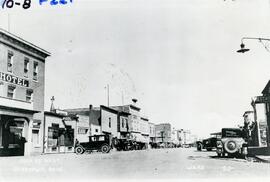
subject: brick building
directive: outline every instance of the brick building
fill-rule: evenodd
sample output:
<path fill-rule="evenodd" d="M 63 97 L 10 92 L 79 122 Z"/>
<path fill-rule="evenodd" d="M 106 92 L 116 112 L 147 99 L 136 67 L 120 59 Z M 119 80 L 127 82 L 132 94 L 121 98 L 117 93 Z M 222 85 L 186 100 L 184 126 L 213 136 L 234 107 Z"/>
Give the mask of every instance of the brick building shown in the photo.
<path fill-rule="evenodd" d="M 50 53 L 25 40 L 14 35 L 4 30 L 0 29 L 0 155 L 29 155 L 38 153 L 42 153 L 42 147 L 43 123 L 44 119 L 43 115 L 44 109 L 44 84 L 45 60 L 50 54 Z"/>

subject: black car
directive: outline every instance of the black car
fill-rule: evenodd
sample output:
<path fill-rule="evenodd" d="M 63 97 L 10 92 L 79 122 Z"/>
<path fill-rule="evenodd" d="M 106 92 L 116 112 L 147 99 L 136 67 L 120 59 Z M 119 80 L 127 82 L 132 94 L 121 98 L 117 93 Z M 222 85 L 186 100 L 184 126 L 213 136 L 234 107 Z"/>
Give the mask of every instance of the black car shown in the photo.
<path fill-rule="evenodd" d="M 205 139 L 201 141 L 198 141 L 196 142 L 197 146 L 197 150 L 200 151 L 203 149 L 207 149 L 205 150 L 210 151 L 215 148 L 216 148 L 217 138 L 215 137 L 212 137 Z"/>
<path fill-rule="evenodd" d="M 228 156 L 239 156 L 245 158 L 247 158 L 246 157 L 248 153 L 248 144 L 245 138 L 246 138 L 245 134 L 242 129 L 238 128 L 222 128 L 222 135 L 221 140 L 218 140 L 217 145 L 217 149 L 216 151 L 218 156 L 225 156 L 225 154 L 228 154 Z"/>
<path fill-rule="evenodd" d="M 86 151 L 90 152 L 95 151 L 99 151 L 103 153 L 109 153 L 111 149 L 111 139 L 110 135 L 95 135 L 93 136 L 89 136 L 89 142 L 76 142 L 75 147 L 75 153 L 78 154 L 82 154 Z"/>

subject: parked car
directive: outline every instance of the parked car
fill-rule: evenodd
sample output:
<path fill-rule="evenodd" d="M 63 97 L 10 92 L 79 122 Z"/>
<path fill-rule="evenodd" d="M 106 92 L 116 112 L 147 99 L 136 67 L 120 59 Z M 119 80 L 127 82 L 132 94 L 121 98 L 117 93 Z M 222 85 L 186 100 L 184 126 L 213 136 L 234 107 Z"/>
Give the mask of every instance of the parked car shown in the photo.
<path fill-rule="evenodd" d="M 210 150 L 215 149 L 217 145 L 216 146 L 217 138 L 215 137 L 211 137 L 206 139 L 205 139 L 201 141 L 198 141 L 196 142 L 197 150 L 200 151 L 203 149 L 206 149 L 208 151 L 212 151 Z"/>
<path fill-rule="evenodd" d="M 111 140 L 110 135 L 95 135 L 93 136 L 89 136 L 89 142 L 76 142 L 75 147 L 75 153 L 78 154 L 82 154 L 87 151 L 87 152 L 98 151 L 102 152 L 103 153 L 109 153 L 111 149 Z"/>
<path fill-rule="evenodd" d="M 245 158 L 246 158 L 248 145 L 244 138 L 243 131 L 239 128 L 223 128 L 222 131 L 221 139 L 217 141 L 217 149 L 216 151 L 218 156 L 225 156 L 225 154 L 236 156 L 241 156 Z"/>

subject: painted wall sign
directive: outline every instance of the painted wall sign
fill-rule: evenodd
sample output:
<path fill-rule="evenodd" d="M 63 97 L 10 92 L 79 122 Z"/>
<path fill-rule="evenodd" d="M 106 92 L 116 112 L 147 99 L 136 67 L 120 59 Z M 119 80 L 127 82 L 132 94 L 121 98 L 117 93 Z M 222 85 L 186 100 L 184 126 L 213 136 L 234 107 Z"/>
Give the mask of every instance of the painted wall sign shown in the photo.
<path fill-rule="evenodd" d="M 29 87 L 29 81 L 25 79 L 17 77 L 18 76 L 11 75 L 6 73 L 0 72 L 0 80 L 2 80 L 6 82 L 12 83 L 18 85 L 26 87 Z"/>

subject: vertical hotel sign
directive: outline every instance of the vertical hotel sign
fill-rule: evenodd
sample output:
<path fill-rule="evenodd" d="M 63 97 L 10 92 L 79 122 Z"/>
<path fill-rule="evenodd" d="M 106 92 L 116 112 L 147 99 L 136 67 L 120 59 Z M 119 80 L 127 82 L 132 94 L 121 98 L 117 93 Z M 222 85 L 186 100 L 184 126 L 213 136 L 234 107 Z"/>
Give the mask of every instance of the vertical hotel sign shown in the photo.
<path fill-rule="evenodd" d="M 11 83 L 21 86 L 25 87 L 29 87 L 29 81 L 25 79 L 17 77 L 18 76 L 11 75 L 6 73 L 0 72 L 0 80 Z"/>

